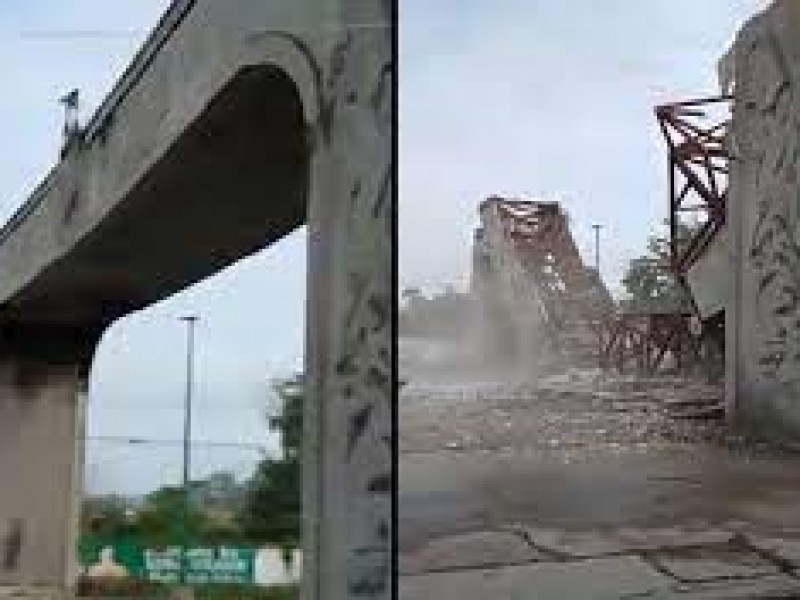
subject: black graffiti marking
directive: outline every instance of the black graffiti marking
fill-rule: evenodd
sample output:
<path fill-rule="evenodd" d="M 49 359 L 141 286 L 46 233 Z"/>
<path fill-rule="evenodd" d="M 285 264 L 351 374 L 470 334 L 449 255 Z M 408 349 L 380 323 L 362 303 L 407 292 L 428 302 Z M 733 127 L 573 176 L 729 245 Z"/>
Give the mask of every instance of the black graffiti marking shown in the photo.
<path fill-rule="evenodd" d="M 11 523 L 10 529 L 3 543 L 3 566 L 4 570 L 9 571 L 16 569 L 19 563 L 23 540 L 23 522 L 19 519 L 14 519 Z"/>
<path fill-rule="evenodd" d="M 376 323 L 372 328 L 372 332 L 377 332 L 383 329 L 387 324 L 389 320 L 389 305 L 388 298 L 382 294 L 372 294 L 368 300 L 368 306 L 372 313 L 376 318 Z"/>
<path fill-rule="evenodd" d="M 774 240 L 775 233 L 772 228 L 767 226 L 768 216 L 769 214 L 767 210 L 760 210 L 758 219 L 755 225 L 753 235 L 751 239 L 751 244 L 750 257 L 754 259 L 763 257 L 767 246 Z"/>
<path fill-rule="evenodd" d="M 757 294 L 761 296 L 777 277 L 779 272 L 776 270 L 771 270 L 759 278 L 758 286 L 758 290 Z"/>
<path fill-rule="evenodd" d="M 333 87 L 339 79 L 344 71 L 348 55 L 352 41 L 352 33 L 347 31 L 344 40 L 339 41 L 335 46 L 331 54 L 329 77 L 327 83 L 329 87 Z"/>
<path fill-rule="evenodd" d="M 390 493 L 392 488 L 391 482 L 391 478 L 389 474 L 381 474 L 370 479 L 366 490 L 371 493 L 382 494 Z"/>
<path fill-rule="evenodd" d="M 776 370 L 780 368 L 784 363 L 786 359 L 786 352 L 783 348 L 763 355 L 759 359 L 759 365 L 766 367 L 772 367 Z M 780 341 L 777 345 L 782 346 L 785 344 Z"/>
<path fill-rule="evenodd" d="M 349 420 L 348 443 L 346 455 L 349 461 L 357 444 L 367 429 L 374 408 L 374 404 L 368 404 L 351 415 Z"/>
<path fill-rule="evenodd" d="M 66 226 L 71 222 L 78 208 L 79 204 L 79 195 L 77 191 L 74 191 L 70 196 L 66 205 L 63 217 L 63 222 Z"/>
<path fill-rule="evenodd" d="M 348 353 L 340 359 L 336 366 L 336 371 L 339 376 L 353 376 L 358 373 L 358 369 L 355 363 L 355 355 L 352 353 Z"/>
<path fill-rule="evenodd" d="M 783 316 L 796 312 L 798 304 L 798 295 L 797 290 L 789 286 L 782 286 L 781 291 L 785 299 L 785 301 L 776 306 L 774 311 L 776 315 Z"/>
<path fill-rule="evenodd" d="M 380 215 L 381 212 L 386 205 L 386 199 L 390 196 L 391 168 L 387 167 L 383 176 L 380 187 L 376 195 L 372 211 L 372 216 L 377 219 Z"/>
<path fill-rule="evenodd" d="M 351 190 L 350 195 L 351 199 L 355 200 L 360 193 L 362 188 L 362 184 L 360 179 L 356 179 Z"/>
<path fill-rule="evenodd" d="M 380 540 L 387 541 L 390 535 L 390 527 L 388 521 L 382 518 L 378 525 L 377 530 L 377 536 Z"/>
<path fill-rule="evenodd" d="M 350 283 L 349 287 L 351 292 L 352 301 L 351 301 L 345 321 L 345 326 L 347 330 L 351 330 L 354 318 L 361 306 L 362 301 L 367 291 L 370 282 L 366 275 L 358 273 L 350 273 L 349 278 Z"/>
<path fill-rule="evenodd" d="M 382 370 L 374 366 L 370 366 L 365 377 L 365 384 L 369 387 L 373 387 L 390 390 L 390 377 Z"/>

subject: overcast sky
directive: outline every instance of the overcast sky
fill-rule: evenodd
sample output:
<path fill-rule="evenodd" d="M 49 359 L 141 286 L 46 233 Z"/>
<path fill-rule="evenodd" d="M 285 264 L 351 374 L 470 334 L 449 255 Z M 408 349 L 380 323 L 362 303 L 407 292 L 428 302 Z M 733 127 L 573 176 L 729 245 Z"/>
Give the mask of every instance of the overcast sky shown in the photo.
<path fill-rule="evenodd" d="M 463 286 L 468 279 L 472 230 L 477 223 L 477 203 L 492 193 L 561 199 L 570 214 L 573 230 L 586 262 L 593 263 L 593 222 L 602 224 L 601 271 L 608 284 L 616 288 L 627 260 L 643 250 L 649 230 L 667 216 L 665 149 L 652 110 L 659 103 L 717 93 L 716 64 L 742 22 L 767 4 L 764 0 L 442 0 L 403 0 L 401 4 L 400 135 L 400 253 L 401 285 L 437 290 L 449 281 Z"/>
<path fill-rule="evenodd" d="M 763 0 L 500 0 L 403 0 L 401 4 L 400 283 L 435 289 L 467 280 L 476 204 L 490 193 L 527 194 L 564 199 L 582 250 L 590 249 L 592 222 L 603 223 L 603 274 L 613 286 L 619 279 L 625 261 L 643 248 L 649 228 L 665 216 L 665 152 L 651 110 L 657 102 L 716 93 L 715 63 L 741 22 L 763 4 Z M 270 378 L 288 375 L 302 365 L 306 244 L 302 230 L 271 248 L 150 309 L 122 320 L 108 331 L 97 352 L 90 389 L 90 435 L 177 439 L 181 436 L 185 330 L 178 318 L 189 311 L 202 315 L 197 334 L 197 439 L 275 445 L 264 430 L 262 414 Z M 117 0 L 112 4 L 99 0 L 0 2 L 0 130 L 3 134 L 0 165 L 0 220 L 10 216 L 58 158 L 63 114 L 57 99 L 73 87 L 80 88 L 84 123 L 112 86 L 166 6 L 168 0 Z M 95 441 L 90 445 L 86 479 L 92 490 L 140 491 L 180 478 L 180 446 L 154 448 Z M 258 456 L 253 449 L 196 448 L 196 476 L 227 467 L 246 474 Z"/>
<path fill-rule="evenodd" d="M 302 367 L 306 260 L 305 237 L 302 229 L 261 253 L 152 308 L 119 321 L 106 334 L 97 351 L 90 384 L 89 435 L 179 440 L 182 436 L 186 330 L 179 317 L 190 312 L 202 316 L 197 331 L 195 440 L 255 444 L 275 449 L 275 440 L 267 434 L 264 419 L 270 378 L 287 376 Z M 60 148 L 63 111 L 57 99 L 75 86 L 81 89 L 83 123 L 109 91 L 169 2 L 165 0 L 114 0 L 112 9 L 102 0 L 36 0 L 36 2 L 0 2 L 0 71 L 4 90 L 0 98 L 0 130 L 3 134 L 0 165 L 0 217 L 4 220 L 19 206 L 55 162 Z M 178 483 L 181 475 L 181 445 L 137 446 L 105 441 L 88 442 L 87 482 L 91 490 L 143 491 L 163 483 Z M 195 476 L 201 476 L 219 468 L 232 469 L 242 476 L 251 471 L 260 449 L 199 446 L 194 449 Z"/>

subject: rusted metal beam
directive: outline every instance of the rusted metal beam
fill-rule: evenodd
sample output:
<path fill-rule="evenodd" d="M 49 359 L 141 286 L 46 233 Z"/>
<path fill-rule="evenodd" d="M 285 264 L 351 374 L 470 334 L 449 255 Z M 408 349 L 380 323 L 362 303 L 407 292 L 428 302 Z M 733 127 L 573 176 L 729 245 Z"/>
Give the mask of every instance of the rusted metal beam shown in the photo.
<path fill-rule="evenodd" d="M 729 127 L 732 96 L 727 95 L 674 102 L 656 107 L 655 112 L 658 123 L 668 147 L 670 248 L 672 268 L 679 281 L 684 281 L 688 270 L 705 250 L 713 238 L 725 222 L 729 155 L 726 145 L 727 132 Z M 679 237 L 680 215 L 691 212 L 705 217 L 703 225 L 693 233 L 692 237 L 687 243 Z"/>

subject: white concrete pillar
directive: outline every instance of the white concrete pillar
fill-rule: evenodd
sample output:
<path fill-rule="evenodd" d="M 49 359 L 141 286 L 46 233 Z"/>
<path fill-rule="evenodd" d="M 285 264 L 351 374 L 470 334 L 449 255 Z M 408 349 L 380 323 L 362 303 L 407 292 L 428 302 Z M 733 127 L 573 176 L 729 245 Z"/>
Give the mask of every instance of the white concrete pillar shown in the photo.
<path fill-rule="evenodd" d="M 77 411 L 80 386 L 78 368 L 4 360 L 0 365 L 0 495 L 0 585 L 25 585 L 61 588 L 69 585 L 73 572 L 77 477 L 80 470 L 75 451 L 76 441 L 80 436 Z"/>
<path fill-rule="evenodd" d="M 392 535 L 391 502 L 393 471 L 391 447 L 393 378 L 391 311 L 393 299 L 392 262 L 393 201 L 392 192 L 392 56 L 389 2 L 342 2 L 339 22 L 344 26 L 330 29 L 330 58 L 324 66 L 323 110 L 314 128 L 309 217 L 308 351 L 309 395 L 304 483 L 305 509 L 304 600 L 386 599 L 391 597 L 390 556 Z"/>

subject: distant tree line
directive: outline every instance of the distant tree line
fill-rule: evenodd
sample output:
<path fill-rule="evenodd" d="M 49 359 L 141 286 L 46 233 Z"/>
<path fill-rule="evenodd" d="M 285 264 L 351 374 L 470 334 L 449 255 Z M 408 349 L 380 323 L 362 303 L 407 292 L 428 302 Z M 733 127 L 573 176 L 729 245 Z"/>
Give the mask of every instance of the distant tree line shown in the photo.
<path fill-rule="evenodd" d="M 398 327 L 400 335 L 411 336 L 446 338 L 457 338 L 464 330 L 465 324 L 470 321 L 471 299 L 470 294 L 458 293 L 451 287 L 447 287 L 443 293 L 429 297 L 425 296 L 418 288 L 405 288 L 402 294 L 402 303 L 398 315 Z"/>
<path fill-rule="evenodd" d="M 134 540 L 147 547 L 157 548 L 179 543 L 184 533 L 193 544 L 204 545 L 238 544 L 279 546 L 288 553 L 300 546 L 301 491 L 300 480 L 300 452 L 302 441 L 302 420 L 304 397 L 303 375 L 297 375 L 293 378 L 275 383 L 273 389 L 277 405 L 268 410 L 267 426 L 281 437 L 281 457 L 264 457 L 249 478 L 240 484 L 231 473 L 219 473 L 202 480 L 190 482 L 188 492 L 189 502 L 187 511 L 183 486 L 164 486 L 141 498 L 127 498 L 119 495 L 89 496 L 83 500 L 81 527 L 82 534 L 101 538 Z"/>

